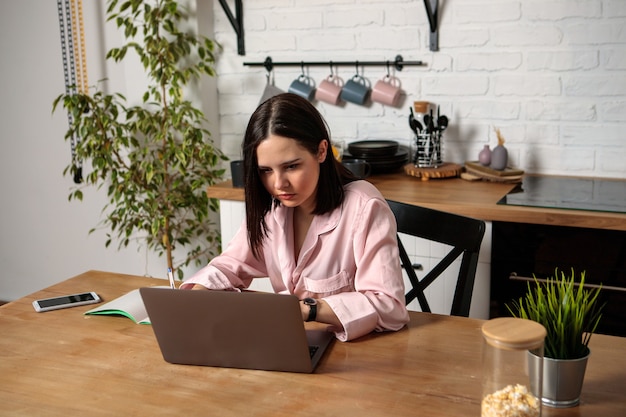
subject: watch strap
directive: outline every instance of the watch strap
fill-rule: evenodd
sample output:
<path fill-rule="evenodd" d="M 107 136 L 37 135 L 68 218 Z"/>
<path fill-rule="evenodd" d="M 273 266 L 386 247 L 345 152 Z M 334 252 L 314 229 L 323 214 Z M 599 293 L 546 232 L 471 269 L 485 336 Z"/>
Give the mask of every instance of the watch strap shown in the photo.
<path fill-rule="evenodd" d="M 306 298 L 303 300 L 305 304 L 309 306 L 309 312 L 308 316 L 306 320 L 307 322 L 314 321 L 316 320 L 317 314 L 317 300 L 316 300 L 312 298 Z"/>

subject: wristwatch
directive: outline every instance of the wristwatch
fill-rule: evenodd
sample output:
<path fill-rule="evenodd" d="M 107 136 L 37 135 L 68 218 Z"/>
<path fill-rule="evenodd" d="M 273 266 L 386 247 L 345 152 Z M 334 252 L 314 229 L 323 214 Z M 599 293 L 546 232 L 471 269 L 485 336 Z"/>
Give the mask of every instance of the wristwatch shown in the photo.
<path fill-rule="evenodd" d="M 303 299 L 303 303 L 306 305 L 310 306 L 309 314 L 306 320 L 307 322 L 314 321 L 316 320 L 318 303 L 316 299 L 307 297 Z"/>

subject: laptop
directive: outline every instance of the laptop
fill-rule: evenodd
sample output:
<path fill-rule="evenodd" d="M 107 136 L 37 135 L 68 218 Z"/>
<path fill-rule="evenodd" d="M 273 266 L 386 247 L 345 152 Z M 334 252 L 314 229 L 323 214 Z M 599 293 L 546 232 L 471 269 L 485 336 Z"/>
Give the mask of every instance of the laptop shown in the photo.
<path fill-rule="evenodd" d="M 334 337 L 334 333 L 324 330 L 306 330 L 301 315 L 298 297 L 292 295 L 252 292 L 180 290 L 168 288 L 145 287 L 139 289 L 161 352 L 165 361 L 178 364 L 309 373 L 313 371 Z"/>

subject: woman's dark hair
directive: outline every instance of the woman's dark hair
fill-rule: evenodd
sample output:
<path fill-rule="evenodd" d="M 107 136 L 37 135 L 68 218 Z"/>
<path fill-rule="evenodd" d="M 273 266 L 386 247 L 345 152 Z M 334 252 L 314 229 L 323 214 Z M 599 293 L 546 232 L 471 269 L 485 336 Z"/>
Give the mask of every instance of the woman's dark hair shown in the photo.
<path fill-rule="evenodd" d="M 316 206 L 312 214 L 325 214 L 340 206 L 344 198 L 344 184 L 357 179 L 335 159 L 332 151 L 329 131 L 325 121 L 317 110 L 309 101 L 295 94 L 285 93 L 273 97 L 262 103 L 251 116 L 245 134 L 243 143 L 244 177 L 246 212 L 246 221 L 248 232 L 248 241 L 255 257 L 259 258 L 261 245 L 267 234 L 265 216 L 272 209 L 273 198 L 263 185 L 259 173 L 256 151 L 259 144 L 271 135 L 286 137 L 294 140 L 313 155 L 317 155 L 320 142 L 326 140 L 329 145 L 325 160 L 321 163 L 316 198 Z M 276 205 L 281 204 L 275 200 Z"/>

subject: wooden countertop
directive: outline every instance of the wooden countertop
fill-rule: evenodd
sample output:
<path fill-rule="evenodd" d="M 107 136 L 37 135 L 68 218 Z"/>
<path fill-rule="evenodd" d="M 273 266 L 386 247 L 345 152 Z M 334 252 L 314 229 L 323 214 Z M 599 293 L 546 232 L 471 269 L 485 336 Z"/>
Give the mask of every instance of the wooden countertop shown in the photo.
<path fill-rule="evenodd" d="M 431 208 L 488 221 L 497 221 L 603 229 L 626 231 L 626 214 L 605 212 L 499 205 L 498 201 L 513 189 L 515 185 L 481 181 L 471 182 L 459 178 L 422 180 L 402 173 L 387 174 L 373 176 L 367 179 L 378 188 L 385 198 L 402 202 Z M 238 201 L 244 201 L 244 193 L 242 188 L 233 188 L 231 181 L 226 181 L 207 188 L 207 195 L 211 198 Z"/>
<path fill-rule="evenodd" d="M 36 314 L 30 303 L 35 299 L 88 291 L 96 291 L 104 301 L 109 301 L 141 286 L 168 285 L 166 280 L 96 271 L 89 271 L 0 307 L 0 414 L 14 416 L 80 416 L 84 415 L 139 416 L 331 416 L 479 416 L 480 409 L 482 367 L 480 359 L 482 345 L 481 320 L 412 312 L 409 326 L 397 332 L 374 333 L 350 342 L 334 342 L 313 374 L 303 374 L 194 366 L 174 365 L 164 362 L 150 325 L 136 325 L 127 317 L 83 316 L 93 306 L 84 306 Z M 595 334 L 590 343 L 592 353 L 587 368 L 580 406 L 562 409 L 543 407 L 543 416 L 626 416 L 626 398 L 624 394 L 626 338 Z"/>

